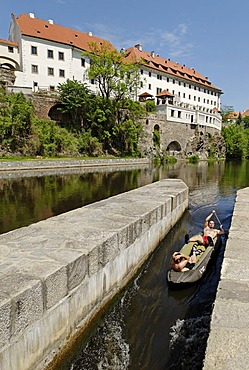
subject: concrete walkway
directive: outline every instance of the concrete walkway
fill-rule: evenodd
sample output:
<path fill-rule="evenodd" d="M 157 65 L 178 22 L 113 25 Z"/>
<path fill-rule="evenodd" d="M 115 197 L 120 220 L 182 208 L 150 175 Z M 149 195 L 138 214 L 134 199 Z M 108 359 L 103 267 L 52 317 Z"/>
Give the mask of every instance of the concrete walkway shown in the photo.
<path fill-rule="evenodd" d="M 217 295 L 212 316 L 211 328 L 206 351 L 206 355 L 203 370 L 212 370 L 216 369 L 223 370 L 247 370 L 249 367 L 249 262 L 248 258 L 249 238 L 249 187 L 238 191 L 230 230 L 225 253 L 221 274 L 221 279 L 218 288 Z"/>

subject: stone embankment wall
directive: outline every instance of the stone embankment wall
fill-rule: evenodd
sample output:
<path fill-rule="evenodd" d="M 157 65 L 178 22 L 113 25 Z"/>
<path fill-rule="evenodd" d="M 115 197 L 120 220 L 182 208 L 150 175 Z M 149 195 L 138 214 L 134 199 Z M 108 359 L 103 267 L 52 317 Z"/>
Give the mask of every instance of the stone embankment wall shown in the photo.
<path fill-rule="evenodd" d="M 119 195 L 8 233 L 0 235 L 1 254 L 0 263 L 0 369 L 17 370 L 44 369 L 60 349 L 70 343 L 73 337 L 83 330 L 90 321 L 127 283 L 134 275 L 163 238 L 183 214 L 188 205 L 188 188 L 180 179 L 166 179 Z"/>
<path fill-rule="evenodd" d="M 234 210 L 221 272 L 221 278 L 219 284 L 211 322 L 211 328 L 207 346 L 203 370 L 232 370 L 234 369 L 247 370 L 249 365 L 249 348 L 248 344 L 249 330 L 249 266 L 248 262 L 249 224 L 248 216 L 249 212 L 249 187 L 238 191 Z"/>

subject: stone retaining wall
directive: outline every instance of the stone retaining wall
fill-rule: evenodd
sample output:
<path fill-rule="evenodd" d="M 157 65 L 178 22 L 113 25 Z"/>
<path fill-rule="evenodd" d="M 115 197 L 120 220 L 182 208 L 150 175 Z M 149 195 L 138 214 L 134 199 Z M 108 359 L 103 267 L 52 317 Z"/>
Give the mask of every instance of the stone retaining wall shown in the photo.
<path fill-rule="evenodd" d="M 249 222 L 248 218 L 249 210 L 249 187 L 238 191 L 235 204 L 229 236 L 226 247 L 221 273 L 221 278 L 219 284 L 212 317 L 210 335 L 209 335 L 204 364 L 204 370 L 247 370 L 249 365 L 249 348 L 248 344 L 249 332 L 249 266 L 247 258 L 248 254 L 249 234 Z"/>
<path fill-rule="evenodd" d="M 0 369 L 13 370 L 44 369 L 59 349 L 68 344 L 78 330 L 82 330 L 93 317 L 98 312 L 121 290 L 134 275 L 159 243 L 184 213 L 188 205 L 188 188 L 180 179 L 166 179 L 119 195 L 8 233 L 0 235 L 0 298 Z"/>

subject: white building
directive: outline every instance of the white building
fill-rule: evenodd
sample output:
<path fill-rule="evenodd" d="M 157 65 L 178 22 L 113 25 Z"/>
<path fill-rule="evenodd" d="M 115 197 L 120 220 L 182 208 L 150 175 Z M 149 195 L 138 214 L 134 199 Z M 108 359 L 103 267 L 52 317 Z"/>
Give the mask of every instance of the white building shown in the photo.
<path fill-rule="evenodd" d="M 46 21 L 36 18 L 34 13 L 20 15 L 17 19 L 12 13 L 12 21 L 10 29 L 10 40 L 19 46 L 20 64 L 19 71 L 17 68 L 15 85 L 18 89 L 55 91 L 59 83 L 64 83 L 68 78 L 87 83 L 91 91 L 96 92 L 96 86 L 94 82 L 87 79 L 86 72 L 90 65 L 90 60 L 82 56 L 82 51 L 90 51 L 88 42 L 93 42 L 99 45 L 108 41 L 94 36 L 90 33 L 84 33 L 54 24 L 52 20 Z M 157 111 L 165 116 L 167 120 L 185 123 L 221 130 L 220 102 L 221 90 L 213 85 L 210 81 L 195 70 L 161 57 L 152 52 L 143 51 L 141 44 L 136 46 L 126 50 L 126 58 L 130 61 L 140 64 L 140 88 L 137 94 L 137 100 L 154 99 L 157 105 Z"/>
<path fill-rule="evenodd" d="M 208 78 L 203 76 L 194 69 L 161 57 L 153 52 L 149 53 L 143 50 L 141 45 L 139 44 L 127 50 L 126 51 L 128 60 L 140 63 L 141 67 L 140 71 L 141 77 L 140 90 L 138 93 L 139 100 L 150 99 L 154 98 L 157 105 L 157 111 L 165 115 L 167 120 L 194 124 L 205 127 L 207 126 L 221 130 L 220 102 L 220 98 L 222 91 L 211 83 Z"/>
<path fill-rule="evenodd" d="M 90 65 L 89 59 L 82 56 L 82 51 L 90 51 L 88 43 L 93 42 L 98 45 L 103 43 L 105 40 L 94 36 L 89 32 L 88 34 L 77 31 L 58 25 L 54 24 L 52 20 L 46 21 L 36 18 L 32 12 L 29 15 L 23 14 L 17 18 L 12 13 L 12 22 L 10 28 L 10 40 L 14 42 L 18 43 L 20 52 L 20 67 L 21 71 L 16 73 L 15 87 L 19 87 L 32 88 L 33 91 L 44 90 L 54 91 L 59 84 L 64 82 L 68 79 L 74 79 L 89 84 L 91 91 L 96 92 L 96 87 L 93 81 L 86 80 L 86 71 Z"/>

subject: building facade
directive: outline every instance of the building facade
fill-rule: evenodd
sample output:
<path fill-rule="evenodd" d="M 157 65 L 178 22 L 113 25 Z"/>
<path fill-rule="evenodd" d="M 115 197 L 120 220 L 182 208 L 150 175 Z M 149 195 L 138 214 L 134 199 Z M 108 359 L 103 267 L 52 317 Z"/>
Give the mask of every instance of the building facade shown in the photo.
<path fill-rule="evenodd" d="M 46 21 L 36 18 L 34 14 L 23 14 L 16 18 L 13 13 L 10 29 L 10 42 L 18 45 L 19 55 L 19 65 L 15 72 L 16 76 L 14 87 L 17 91 L 56 91 L 59 84 L 64 82 L 68 79 L 73 79 L 86 83 L 92 93 L 97 93 L 97 87 L 94 80 L 87 79 L 87 71 L 90 66 L 90 59 L 81 55 L 85 51 L 90 51 L 89 43 L 94 42 L 99 46 L 106 42 L 114 49 L 113 45 L 106 40 L 93 36 L 91 32 L 85 33 L 73 30 L 56 24 L 51 20 Z M 204 132 L 207 127 L 220 131 L 221 127 L 220 104 L 220 98 L 222 91 L 211 83 L 208 78 L 203 76 L 194 69 L 161 57 L 153 52 L 145 52 L 140 44 L 123 51 L 126 59 L 138 64 L 140 69 L 140 86 L 134 98 L 141 101 L 151 99 L 155 101 L 158 114 L 162 115 L 167 121 L 178 122 L 200 127 Z"/>

